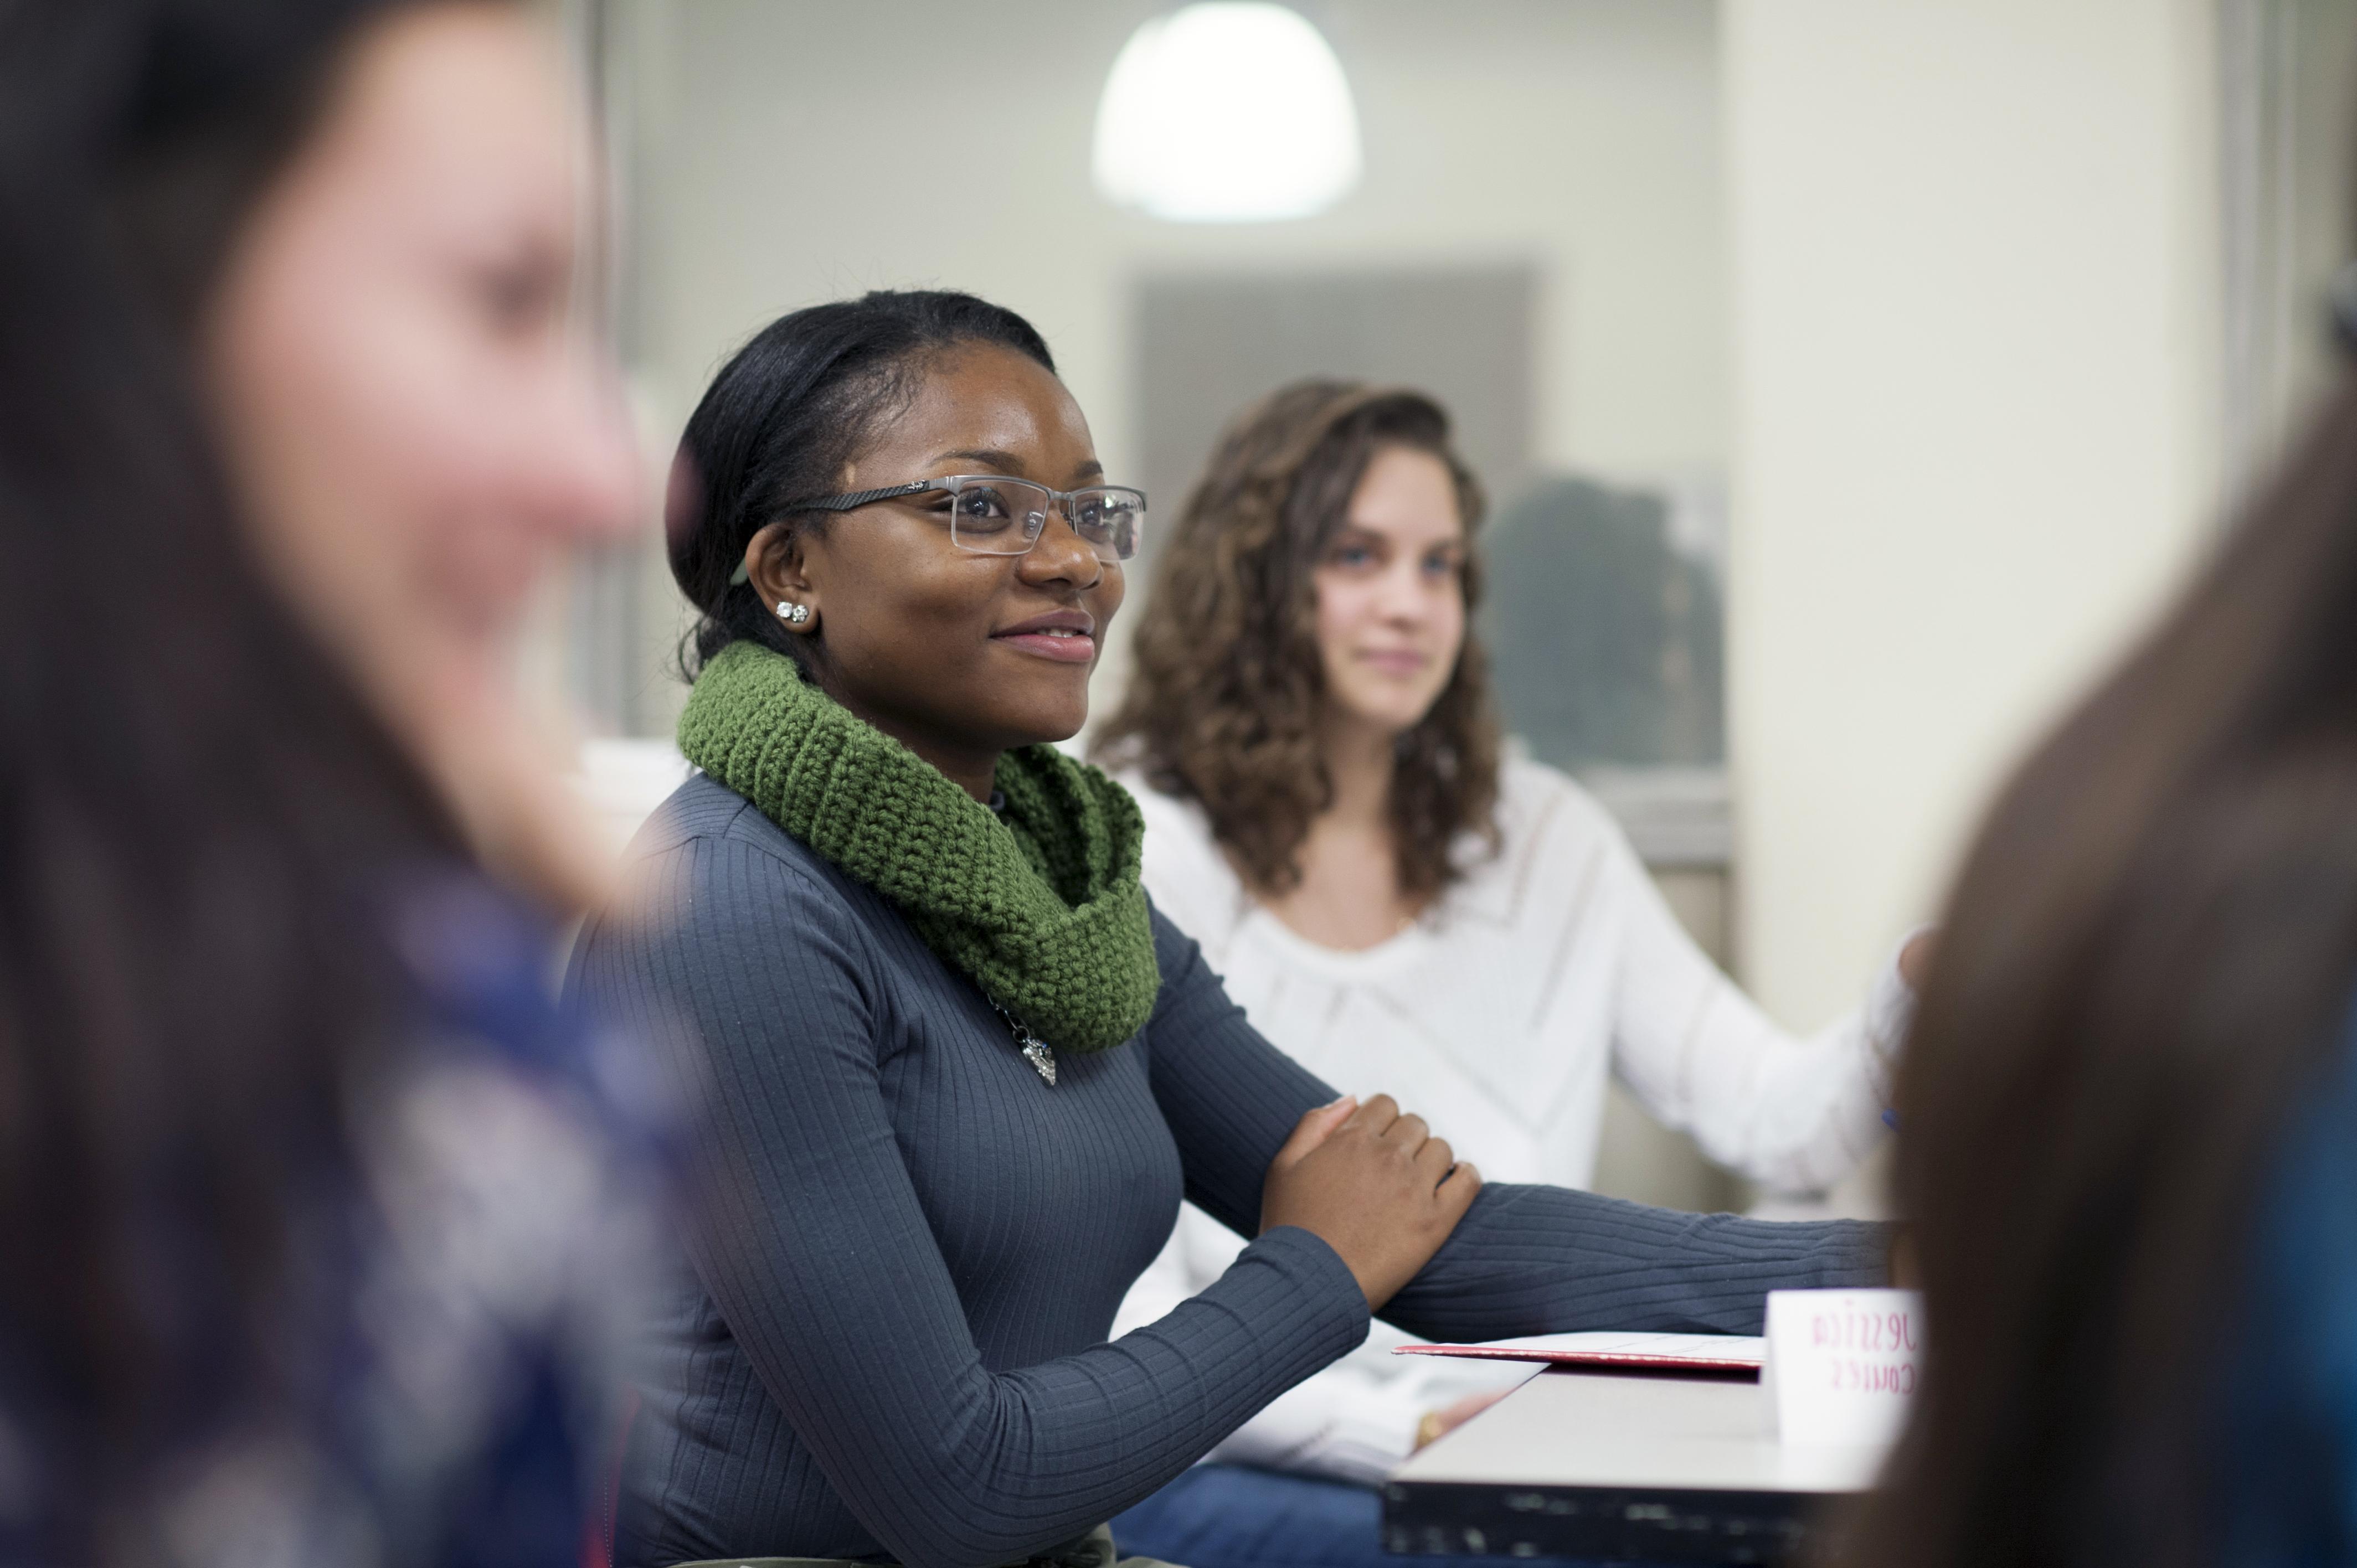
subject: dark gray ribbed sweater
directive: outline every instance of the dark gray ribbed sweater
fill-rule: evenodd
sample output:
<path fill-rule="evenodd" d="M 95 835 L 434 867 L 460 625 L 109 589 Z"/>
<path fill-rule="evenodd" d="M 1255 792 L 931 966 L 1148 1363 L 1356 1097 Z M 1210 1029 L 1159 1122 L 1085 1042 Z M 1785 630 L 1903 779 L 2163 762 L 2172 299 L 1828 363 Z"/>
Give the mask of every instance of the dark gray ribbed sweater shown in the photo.
<path fill-rule="evenodd" d="M 651 1039 L 692 1098 L 693 1200 L 674 1303 L 659 1327 L 629 1449 L 616 1560 L 626 1568 L 726 1555 L 885 1556 L 924 1568 L 1000 1564 L 1097 1525 L 1178 1474 L 1278 1393 L 1361 1342 L 1369 1316 L 1352 1276 L 1323 1240 L 1290 1227 L 1259 1237 L 1219 1283 L 1157 1324 L 1106 1344 L 1117 1304 L 1170 1232 L 1182 1193 L 1245 1236 L 1256 1230 L 1265 1169 L 1301 1114 L 1334 1093 L 1257 1036 L 1182 932 L 1155 917 L 1163 989 L 1150 1025 L 1131 1043 L 1094 1056 L 1060 1055 L 1058 1084 L 1042 1082 L 976 988 L 929 950 L 892 907 L 776 827 L 741 798 L 701 776 L 683 786 L 637 838 L 626 903 L 583 931 L 567 989 L 597 1018 Z M 1649 1209 L 1574 1190 L 1493 1185 L 1384 1316 L 1414 1334 L 1452 1341 L 1591 1327 L 1757 1331 L 1767 1288 L 1880 1282 L 1885 1242 L 1873 1226 L 1770 1224 Z"/>

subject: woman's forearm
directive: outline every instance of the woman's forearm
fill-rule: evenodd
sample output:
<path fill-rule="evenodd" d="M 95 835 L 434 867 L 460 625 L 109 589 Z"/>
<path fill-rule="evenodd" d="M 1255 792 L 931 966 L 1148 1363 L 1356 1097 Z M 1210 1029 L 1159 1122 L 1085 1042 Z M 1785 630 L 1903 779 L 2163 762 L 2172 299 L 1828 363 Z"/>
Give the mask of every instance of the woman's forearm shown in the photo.
<path fill-rule="evenodd" d="M 1768 1289 L 1880 1283 L 1888 1276 L 1885 1227 L 1844 1221 L 1794 1225 L 1659 1209 L 1553 1187 L 1494 1186 L 1485 1188 L 1449 1240 L 1381 1315 L 1411 1334 L 1439 1340 L 1473 1340 L 1594 1328 L 1757 1332 Z M 1148 1031 L 1156 1093 L 1186 1161 L 1189 1197 L 1242 1235 L 1255 1231 L 1265 1165 L 1303 1112 L 1332 1097 L 1332 1090 L 1263 1039 L 1228 998 L 1190 942 L 1164 924 L 1159 932 L 1167 999 Z"/>
<path fill-rule="evenodd" d="M 1613 1030 L 1613 1068 L 1652 1114 L 1670 1127 L 1690 1132 L 1712 1160 L 1776 1191 L 1819 1191 L 1849 1173 L 1883 1139 L 1890 1069 L 1912 1003 L 1894 961 L 1879 973 L 1865 1006 L 1811 1036 L 1784 1030 L 1726 977 L 1684 930 L 1631 852 L 1618 845 L 1608 870 L 1626 908 Z"/>
<path fill-rule="evenodd" d="M 1766 1292 L 1776 1289 L 1880 1285 L 1889 1278 L 1889 1227 L 1856 1221 L 1790 1223 L 1660 1209 L 1557 1187 L 1488 1186 L 1441 1251 L 1384 1308 L 1383 1318 L 1411 1333 L 1439 1341 L 1471 1341 L 1591 1328 L 1753 1334 L 1760 1331 Z"/>

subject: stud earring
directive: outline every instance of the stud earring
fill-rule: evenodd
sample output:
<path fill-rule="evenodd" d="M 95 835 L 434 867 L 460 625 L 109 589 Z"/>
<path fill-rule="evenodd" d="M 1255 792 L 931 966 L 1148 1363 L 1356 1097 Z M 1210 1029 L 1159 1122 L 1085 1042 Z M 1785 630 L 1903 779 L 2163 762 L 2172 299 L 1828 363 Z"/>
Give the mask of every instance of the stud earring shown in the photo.
<path fill-rule="evenodd" d="M 807 621 L 811 613 L 807 606 L 780 600 L 776 613 L 780 618 L 792 625 L 800 625 Z"/>

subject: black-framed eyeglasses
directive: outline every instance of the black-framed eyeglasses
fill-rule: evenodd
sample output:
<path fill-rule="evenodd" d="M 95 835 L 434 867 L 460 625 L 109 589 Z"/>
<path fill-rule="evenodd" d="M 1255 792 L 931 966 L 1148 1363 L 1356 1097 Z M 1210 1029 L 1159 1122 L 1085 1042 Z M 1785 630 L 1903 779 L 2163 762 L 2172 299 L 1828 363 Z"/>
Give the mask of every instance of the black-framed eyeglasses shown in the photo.
<path fill-rule="evenodd" d="M 940 492 L 948 499 L 938 510 L 946 519 L 953 546 L 968 553 L 1010 556 L 1027 553 L 1041 536 L 1050 511 L 1060 510 L 1075 532 L 1105 563 L 1124 562 L 1136 553 L 1147 503 L 1144 492 L 1127 487 L 1096 486 L 1065 491 L 998 475 L 952 475 L 899 485 L 802 500 L 780 508 L 781 513 L 852 510 L 880 502 Z M 731 583 L 746 582 L 748 571 L 740 564 Z"/>

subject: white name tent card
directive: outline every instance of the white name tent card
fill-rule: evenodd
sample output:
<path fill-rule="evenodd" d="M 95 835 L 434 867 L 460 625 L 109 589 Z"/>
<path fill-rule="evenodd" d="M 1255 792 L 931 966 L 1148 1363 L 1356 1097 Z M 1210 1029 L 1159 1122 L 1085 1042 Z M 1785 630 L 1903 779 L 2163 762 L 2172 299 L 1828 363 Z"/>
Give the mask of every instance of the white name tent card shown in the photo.
<path fill-rule="evenodd" d="M 1889 1289 L 1774 1291 L 1767 1295 L 1763 1395 L 1772 1433 L 1785 1444 L 1884 1446 L 1897 1437 L 1920 1380 L 1923 1340 L 1921 1296 L 1916 1292 Z"/>

